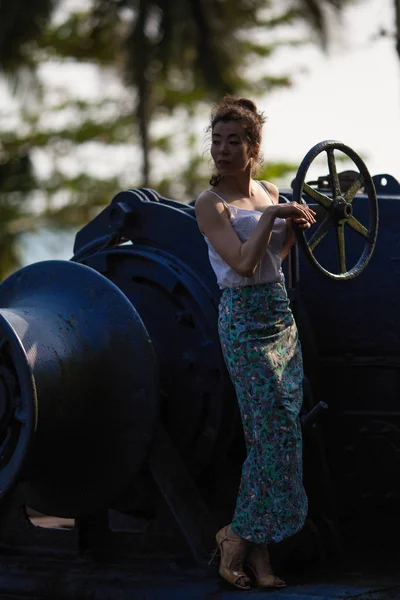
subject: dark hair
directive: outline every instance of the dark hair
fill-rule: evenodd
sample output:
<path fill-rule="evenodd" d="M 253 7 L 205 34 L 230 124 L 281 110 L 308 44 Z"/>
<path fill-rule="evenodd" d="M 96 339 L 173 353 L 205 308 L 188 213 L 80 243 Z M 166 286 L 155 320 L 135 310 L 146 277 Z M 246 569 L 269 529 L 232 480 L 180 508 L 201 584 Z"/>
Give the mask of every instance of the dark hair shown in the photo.
<path fill-rule="evenodd" d="M 251 148 L 261 144 L 262 134 L 262 128 L 265 121 L 266 120 L 263 113 L 258 112 L 256 105 L 252 100 L 245 98 L 236 98 L 229 96 L 225 96 L 216 104 L 211 113 L 209 131 L 213 132 L 215 126 L 218 122 L 239 121 L 242 123 L 246 136 L 248 142 Z M 221 179 L 221 174 L 214 173 L 209 182 L 211 186 L 217 185 Z M 257 162 L 263 161 L 259 155 Z"/>

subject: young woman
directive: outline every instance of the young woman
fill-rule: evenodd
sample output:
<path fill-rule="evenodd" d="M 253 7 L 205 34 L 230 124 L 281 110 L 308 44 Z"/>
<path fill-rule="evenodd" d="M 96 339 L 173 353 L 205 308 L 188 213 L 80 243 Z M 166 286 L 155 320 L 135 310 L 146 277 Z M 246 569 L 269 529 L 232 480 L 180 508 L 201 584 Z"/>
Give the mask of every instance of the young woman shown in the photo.
<path fill-rule="evenodd" d="M 218 329 L 225 361 L 236 391 L 242 419 L 248 457 L 243 464 L 241 482 L 232 523 L 222 528 L 215 537 L 221 554 L 220 575 L 228 582 L 242 589 L 250 589 L 252 575 L 258 585 L 266 587 L 282 587 L 287 584 L 272 573 L 267 545 L 292 535 L 303 527 L 307 511 L 307 500 L 302 481 L 301 433 L 299 416 L 302 400 L 302 358 L 296 327 L 286 293 L 281 263 L 295 241 L 292 220 L 302 228 L 309 228 L 315 221 L 313 211 L 305 205 L 294 203 L 278 204 L 278 190 L 272 183 L 253 180 L 255 168 L 260 159 L 260 146 L 264 119 L 250 99 L 225 97 L 214 109 L 211 116 L 211 154 L 216 170 L 210 181 L 211 188 L 201 193 L 196 202 L 196 213 L 199 225 L 209 249 L 209 258 L 222 291 L 219 309 Z"/>

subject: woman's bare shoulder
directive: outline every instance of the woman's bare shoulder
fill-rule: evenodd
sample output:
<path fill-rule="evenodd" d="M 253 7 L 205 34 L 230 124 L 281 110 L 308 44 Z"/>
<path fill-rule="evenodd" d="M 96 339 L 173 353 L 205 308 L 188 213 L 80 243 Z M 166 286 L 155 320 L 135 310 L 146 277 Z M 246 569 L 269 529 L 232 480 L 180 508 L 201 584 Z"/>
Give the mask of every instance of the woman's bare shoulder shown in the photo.
<path fill-rule="evenodd" d="M 215 199 L 215 195 L 214 195 L 211 190 L 207 189 L 201 192 L 197 198 L 195 202 L 195 206 L 197 207 L 205 203 L 207 203 L 214 197 Z"/>
<path fill-rule="evenodd" d="M 268 181 L 265 180 L 260 182 L 266 187 L 272 198 L 275 203 L 278 203 L 279 199 L 279 191 L 277 187 L 275 185 Z"/>
<path fill-rule="evenodd" d="M 200 193 L 195 202 L 195 206 L 196 212 L 201 211 L 201 212 L 205 211 L 209 212 L 210 210 L 214 213 L 216 208 L 219 213 L 225 212 L 222 201 L 212 190 L 205 190 Z M 221 205 L 220 207 L 217 205 Z"/>

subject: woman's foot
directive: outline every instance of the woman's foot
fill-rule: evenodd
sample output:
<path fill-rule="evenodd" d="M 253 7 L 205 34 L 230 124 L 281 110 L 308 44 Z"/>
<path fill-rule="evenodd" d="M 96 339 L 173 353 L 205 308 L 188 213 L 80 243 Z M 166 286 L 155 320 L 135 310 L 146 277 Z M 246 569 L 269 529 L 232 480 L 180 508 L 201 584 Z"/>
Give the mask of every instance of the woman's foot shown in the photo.
<path fill-rule="evenodd" d="M 219 572 L 222 578 L 232 585 L 245 590 L 251 589 L 251 581 L 244 571 L 243 566 L 246 558 L 248 547 L 248 541 L 236 535 L 232 530 L 230 525 L 222 528 L 216 535 L 217 546 L 220 551 L 221 558 Z"/>
<path fill-rule="evenodd" d="M 280 578 L 273 574 L 267 545 L 255 544 L 250 544 L 246 564 L 253 573 L 256 582 L 260 587 L 277 588 L 286 587 L 287 584 Z"/>

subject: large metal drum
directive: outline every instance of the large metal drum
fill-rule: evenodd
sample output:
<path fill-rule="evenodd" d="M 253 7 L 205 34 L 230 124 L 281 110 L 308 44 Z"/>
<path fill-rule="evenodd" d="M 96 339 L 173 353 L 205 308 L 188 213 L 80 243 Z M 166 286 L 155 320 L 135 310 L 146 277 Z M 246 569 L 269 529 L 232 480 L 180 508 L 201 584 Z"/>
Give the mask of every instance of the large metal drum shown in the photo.
<path fill-rule="evenodd" d="M 65 261 L 49 261 L 32 265 L 15 273 L 0 285 L 0 499 L 20 480 L 19 493 L 25 504 L 47 514 L 66 517 L 82 516 L 110 506 L 140 469 L 149 449 L 158 412 L 158 376 L 152 344 L 143 323 L 136 310 L 120 290 L 100 274 L 86 266 Z"/>

